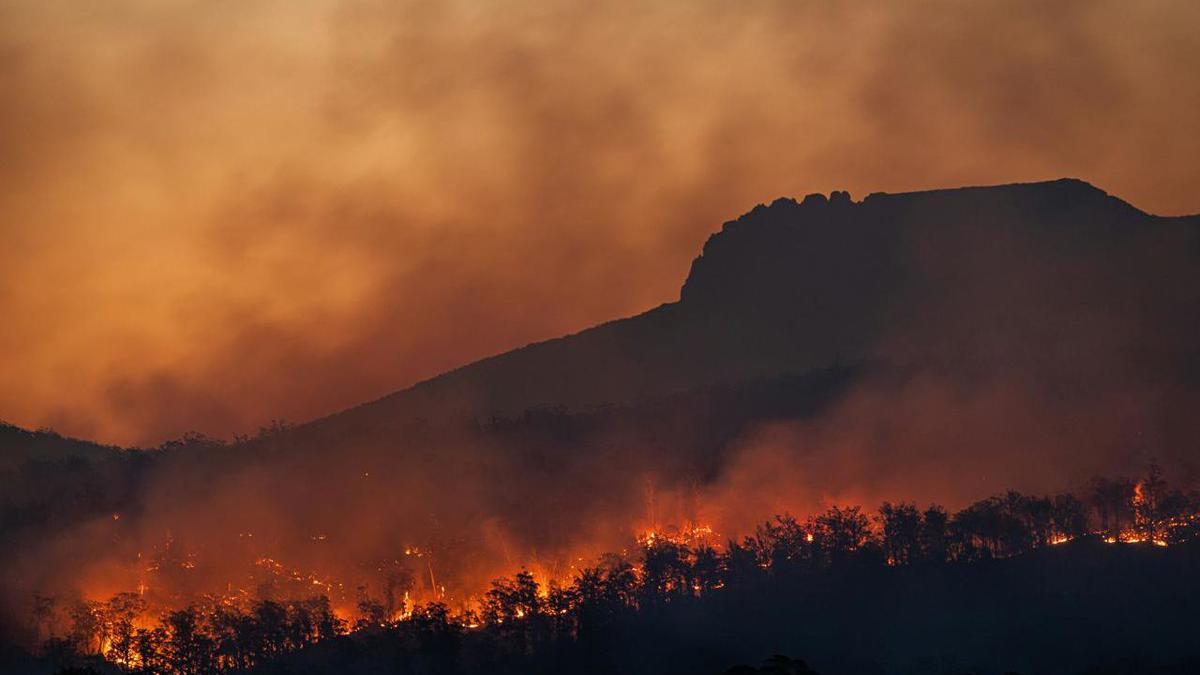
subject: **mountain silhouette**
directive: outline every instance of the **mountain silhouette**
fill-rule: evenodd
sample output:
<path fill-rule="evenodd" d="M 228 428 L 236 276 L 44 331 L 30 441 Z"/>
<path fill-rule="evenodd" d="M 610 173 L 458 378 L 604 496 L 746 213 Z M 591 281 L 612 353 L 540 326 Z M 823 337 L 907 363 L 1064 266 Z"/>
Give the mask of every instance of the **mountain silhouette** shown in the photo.
<path fill-rule="evenodd" d="M 1049 357 L 1075 345 L 1091 350 L 1097 337 L 1086 332 L 1130 331 L 1129 355 L 1151 358 L 1170 351 L 1171 367 L 1196 372 L 1192 342 L 1197 322 L 1187 314 L 1200 298 L 1197 269 L 1200 216 L 1168 218 L 1150 215 L 1078 179 L 896 194 L 875 193 L 856 203 L 846 192 L 776 200 L 727 223 L 708 239 L 683 285 L 679 300 L 631 317 L 478 361 L 385 397 L 313 423 L 313 428 L 374 427 L 396 420 L 507 416 L 544 405 L 582 411 L 609 404 L 629 403 L 692 388 L 807 371 L 843 362 L 938 360 L 969 362 L 1003 357 L 1002 351 L 1043 352 Z"/>
<path fill-rule="evenodd" d="M 691 267 L 678 300 L 630 317 L 477 361 L 365 404 L 299 426 L 293 433 L 325 440 L 352 438 L 376 440 L 420 422 L 487 422 L 541 408 L 580 412 L 655 401 L 679 392 L 798 375 L 833 367 L 878 364 L 943 368 L 968 373 L 1014 367 L 1062 384 L 1083 386 L 1098 370 L 1176 380 L 1191 388 L 1200 377 L 1200 353 L 1193 338 L 1200 333 L 1200 216 L 1162 217 L 1151 215 L 1079 179 L 891 194 L 874 193 L 857 202 L 844 190 L 760 204 L 711 235 Z M 48 456 L 93 455 L 106 449 L 37 435 L 38 447 L 54 445 Z M 3 445 L 27 447 L 35 435 L 10 429 Z M 17 462 L 28 452 L 8 449 L 4 454 Z"/>

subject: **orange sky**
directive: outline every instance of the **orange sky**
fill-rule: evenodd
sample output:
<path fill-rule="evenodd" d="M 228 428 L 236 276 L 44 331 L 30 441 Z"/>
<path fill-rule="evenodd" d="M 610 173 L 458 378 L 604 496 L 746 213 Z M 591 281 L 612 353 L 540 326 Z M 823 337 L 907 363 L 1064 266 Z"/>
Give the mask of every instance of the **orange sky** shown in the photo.
<path fill-rule="evenodd" d="M 191 429 L 228 437 L 276 418 L 302 420 L 361 402 L 473 359 L 672 300 L 707 233 L 759 201 L 820 190 L 889 191 L 1078 176 L 1161 215 L 1200 212 L 1200 3 L 1189 0 L 1146 2 L 745 2 L 698 0 L 650 2 L 241 2 L 9 0 L 0 13 L 0 419 L 121 443 L 153 443 Z"/>

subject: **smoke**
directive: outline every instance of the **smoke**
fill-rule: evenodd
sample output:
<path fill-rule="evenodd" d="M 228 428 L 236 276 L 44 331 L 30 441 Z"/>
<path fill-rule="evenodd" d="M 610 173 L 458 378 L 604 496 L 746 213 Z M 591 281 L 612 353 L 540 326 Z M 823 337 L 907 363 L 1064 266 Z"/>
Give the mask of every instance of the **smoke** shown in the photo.
<path fill-rule="evenodd" d="M 1195 392 L 1149 390 L 1088 392 L 1064 397 L 1051 391 L 1031 372 L 994 376 L 968 383 L 956 374 L 925 371 L 902 379 L 866 382 L 841 401 L 831 413 L 812 420 L 762 425 L 731 448 L 728 468 L 704 492 L 700 502 L 708 505 L 706 520 L 718 523 L 727 532 L 748 532 L 770 514 L 810 515 L 835 505 L 863 505 L 869 512 L 884 501 L 942 505 L 954 511 L 982 498 L 1016 489 L 1026 494 L 1087 493 L 1089 480 L 1096 476 L 1139 476 L 1153 462 L 1166 467 L 1174 484 L 1195 486 L 1194 425 L 1185 418 L 1185 406 L 1196 404 Z"/>
<path fill-rule="evenodd" d="M 193 428 L 227 438 L 277 418 L 304 420 L 370 399 L 467 361 L 674 299 L 689 262 L 714 225 L 769 197 L 835 187 L 865 192 L 1080 175 L 1154 212 L 1196 211 L 1198 8 L 1192 3 L 793 3 L 670 3 L 240 3 L 235 6 L 128 2 L 97 9 L 70 4 L 10 3 L 0 10 L 0 82 L 10 94 L 0 120 L 0 214 L 0 314 L 0 408 L 11 421 L 120 442 L 155 443 Z M 353 439 L 269 435 L 255 443 L 162 455 L 138 477 L 130 508 L 42 534 L 7 555 L 4 578 L 18 605 L 33 590 L 98 598 L 140 587 L 168 607 L 200 592 L 244 590 L 249 597 L 329 593 L 345 611 L 363 584 L 377 598 L 388 571 L 407 569 L 424 599 L 479 590 L 490 577 L 530 564 L 544 577 L 563 577 L 601 552 L 628 548 L 633 531 L 692 521 L 734 537 L 774 513 L 808 514 L 829 504 L 914 499 L 956 507 L 1006 488 L 1045 493 L 1075 486 L 1096 473 L 1131 473 L 1157 457 L 1177 480 L 1194 484 L 1194 321 L 1193 235 L 1173 227 L 1129 240 L 1119 261 L 1084 237 L 914 227 L 900 254 L 911 271 L 867 357 L 896 364 L 899 372 L 869 373 L 811 417 L 750 424 L 710 454 L 693 450 L 729 428 L 666 417 L 658 426 L 608 413 L 487 429 L 403 426 Z M 99 486 L 130 479 L 124 468 L 109 467 Z"/>
<path fill-rule="evenodd" d="M 359 597 L 384 598 L 390 576 L 411 580 L 409 603 L 440 599 L 461 610 L 495 578 L 529 567 L 542 582 L 569 580 L 582 566 L 595 564 L 599 554 L 632 548 L 635 528 L 648 527 L 655 486 L 661 483 L 669 496 L 682 461 L 651 456 L 628 434 L 616 431 L 570 444 L 542 426 L 514 424 L 513 431 L 415 427 L 386 441 L 345 441 L 330 448 L 326 440 L 283 433 L 241 445 L 159 454 L 138 481 L 136 498 L 113 513 L 102 512 L 67 527 L 40 525 L 37 533 L 17 538 L 3 559 L 5 609 L 19 626 L 35 593 L 59 598 L 62 608 L 73 599 L 105 600 L 118 592 L 141 591 L 155 613 L 215 594 L 243 600 L 328 595 L 341 615 L 354 617 Z M 668 495 L 655 512 L 667 523 L 680 515 Z M 129 466 L 108 467 L 113 475 L 128 478 Z"/>
<path fill-rule="evenodd" d="M 691 257 L 713 226 L 760 200 L 835 187 L 864 192 L 1080 175 L 1157 213 L 1195 211 L 1197 58 L 1194 3 L 905 3 L 503 3 L 149 3 L 131 0 L 97 9 L 78 3 L 6 2 L 0 34 L 0 80 L 9 96 L 0 117 L 0 228 L 0 308 L 9 329 L 0 334 L 0 409 L 13 422 L 123 443 L 155 443 L 193 429 L 229 438 L 276 418 L 303 420 L 367 400 L 473 359 L 672 300 Z"/>

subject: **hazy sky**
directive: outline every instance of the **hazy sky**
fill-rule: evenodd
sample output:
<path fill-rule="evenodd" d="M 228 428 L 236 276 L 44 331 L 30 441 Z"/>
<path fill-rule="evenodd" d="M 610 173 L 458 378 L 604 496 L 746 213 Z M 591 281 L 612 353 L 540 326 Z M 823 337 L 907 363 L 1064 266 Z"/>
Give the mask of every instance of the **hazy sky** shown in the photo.
<path fill-rule="evenodd" d="M 5 0 L 0 14 L 0 419 L 123 443 L 152 443 L 193 429 L 221 436 L 247 432 L 273 418 L 303 420 L 373 398 L 473 359 L 673 300 L 699 245 L 721 222 L 777 196 L 848 188 L 853 194 L 1077 176 L 1158 214 L 1200 212 L 1200 4 L 1193 0 L 1136 2 L 846 2 L 662 1 L 654 2 L 326 2 Z"/>

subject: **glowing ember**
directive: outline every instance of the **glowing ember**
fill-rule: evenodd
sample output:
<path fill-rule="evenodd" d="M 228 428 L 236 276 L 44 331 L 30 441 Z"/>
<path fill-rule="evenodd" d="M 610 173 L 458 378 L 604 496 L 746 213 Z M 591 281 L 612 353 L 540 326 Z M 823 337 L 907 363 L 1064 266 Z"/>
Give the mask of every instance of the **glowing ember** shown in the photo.
<path fill-rule="evenodd" d="M 541 617 L 567 621 L 600 582 L 622 589 L 609 599 L 629 606 L 694 598 L 737 586 L 729 582 L 748 569 L 768 575 L 785 566 L 820 567 L 863 552 L 893 567 L 921 561 L 960 562 L 1017 555 L 1045 546 L 1063 546 L 1086 538 L 1116 544 L 1162 547 L 1195 538 L 1200 525 L 1196 498 L 1176 502 L 1191 510 L 1163 506 L 1161 482 L 1153 476 L 1121 489 L 1127 501 L 1116 506 L 1101 501 L 1092 527 L 1080 500 L 1028 498 L 1012 493 L 982 501 L 950 517 L 935 506 L 921 513 L 912 505 L 886 505 L 872 518 L 857 508 L 835 508 L 802 521 L 785 514 L 759 527 L 754 534 L 720 547 L 721 537 L 711 524 L 697 522 L 637 529 L 631 548 L 590 568 L 586 556 L 529 557 L 514 577 L 505 577 L 490 585 L 444 571 L 453 551 L 438 545 L 407 545 L 347 576 L 337 575 L 316 562 L 286 563 L 270 555 L 249 556 L 243 577 L 223 580 L 221 592 L 204 592 L 205 556 L 169 536 L 148 554 L 136 553 L 131 560 L 135 593 L 91 592 L 83 600 L 57 610 L 50 598 L 37 606 L 39 636 L 51 637 L 64 627 L 82 652 L 100 654 L 113 664 L 133 671 L 162 661 L 166 642 L 183 629 L 209 631 L 217 640 L 227 621 L 288 621 L 302 627 L 285 649 L 293 649 L 345 632 L 390 629 L 440 616 L 466 630 L 515 625 Z M 265 539 L 244 531 L 235 535 L 241 547 L 266 549 Z M 221 655 L 218 670 L 250 667 L 256 661 Z M 1008 522 L 1025 534 L 1015 538 L 989 529 L 994 522 Z M 334 539 L 329 534 L 309 535 L 316 544 Z M 1013 548 L 1004 537 L 1026 544 Z"/>

